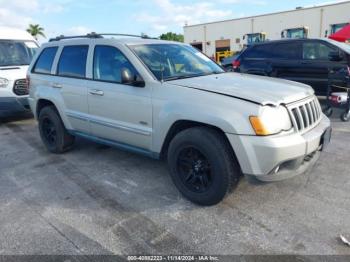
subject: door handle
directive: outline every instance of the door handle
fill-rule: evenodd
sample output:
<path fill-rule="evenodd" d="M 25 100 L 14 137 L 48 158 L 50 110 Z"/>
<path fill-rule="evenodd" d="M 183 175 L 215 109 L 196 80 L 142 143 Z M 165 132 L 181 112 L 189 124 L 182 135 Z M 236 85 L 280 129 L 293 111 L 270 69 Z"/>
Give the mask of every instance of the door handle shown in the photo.
<path fill-rule="evenodd" d="M 89 90 L 89 92 L 91 95 L 95 95 L 102 96 L 104 95 L 104 92 L 102 90 L 98 90 L 94 89 L 93 90 Z"/>
<path fill-rule="evenodd" d="M 52 87 L 55 88 L 61 89 L 62 87 L 62 85 L 58 83 L 54 83 L 53 82 Z"/>

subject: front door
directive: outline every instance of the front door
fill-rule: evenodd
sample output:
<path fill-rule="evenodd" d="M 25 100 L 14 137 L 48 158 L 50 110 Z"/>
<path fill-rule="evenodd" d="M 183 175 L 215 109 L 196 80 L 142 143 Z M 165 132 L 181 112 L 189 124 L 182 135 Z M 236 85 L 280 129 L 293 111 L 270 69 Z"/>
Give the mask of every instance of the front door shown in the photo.
<path fill-rule="evenodd" d="M 121 68 L 127 68 L 131 71 L 137 73 L 133 66 L 120 50 L 112 46 L 100 45 L 96 45 L 94 49 L 93 70 L 93 80 L 88 82 L 88 99 L 90 119 L 91 132 L 93 136 L 113 142 L 126 147 L 131 147 L 136 150 L 136 149 L 151 151 L 152 135 L 152 112 L 151 89 L 149 86 L 141 87 L 137 87 L 121 83 Z"/>
<path fill-rule="evenodd" d="M 328 79 L 329 70 L 333 69 L 335 70 L 339 70 L 339 63 L 330 61 L 329 56 L 330 52 L 337 51 L 337 48 L 320 41 L 307 41 L 303 43 L 303 52 L 302 63 L 303 73 L 301 81 L 313 87 L 317 95 L 324 95 L 327 93 Z"/>

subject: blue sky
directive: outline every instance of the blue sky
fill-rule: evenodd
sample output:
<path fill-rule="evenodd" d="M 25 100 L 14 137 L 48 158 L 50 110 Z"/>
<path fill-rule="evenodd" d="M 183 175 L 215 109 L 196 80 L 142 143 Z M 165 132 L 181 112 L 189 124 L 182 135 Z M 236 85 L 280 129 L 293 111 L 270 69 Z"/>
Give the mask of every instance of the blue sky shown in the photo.
<path fill-rule="evenodd" d="M 292 1 L 264 0 L 206 0 L 202 1 L 196 0 L 129 0 L 125 1 L 121 0 L 55 0 L 0 0 L 0 25 L 11 26 L 25 29 L 29 23 L 37 23 L 44 27 L 48 37 L 64 34 L 83 34 L 90 31 L 127 33 L 136 34 L 145 33 L 152 36 L 157 36 L 164 32 L 171 31 L 179 33 L 183 32 L 182 28 L 185 23 L 192 24 L 247 16 L 279 11 L 293 9 L 299 6 L 303 7 L 337 2 L 341 1 L 296 0 Z"/>

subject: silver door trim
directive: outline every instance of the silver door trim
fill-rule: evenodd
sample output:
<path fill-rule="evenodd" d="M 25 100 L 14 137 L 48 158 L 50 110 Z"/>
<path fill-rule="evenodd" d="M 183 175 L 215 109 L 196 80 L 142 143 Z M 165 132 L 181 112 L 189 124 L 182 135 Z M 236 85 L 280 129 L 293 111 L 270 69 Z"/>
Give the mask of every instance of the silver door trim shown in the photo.
<path fill-rule="evenodd" d="M 70 112 L 66 112 L 66 115 L 72 118 L 85 121 L 103 126 L 120 130 L 130 132 L 141 135 L 146 136 L 151 136 L 152 133 L 153 132 L 140 129 L 129 127 L 117 124 L 99 120 L 90 118 L 87 117 L 82 115 Z"/>

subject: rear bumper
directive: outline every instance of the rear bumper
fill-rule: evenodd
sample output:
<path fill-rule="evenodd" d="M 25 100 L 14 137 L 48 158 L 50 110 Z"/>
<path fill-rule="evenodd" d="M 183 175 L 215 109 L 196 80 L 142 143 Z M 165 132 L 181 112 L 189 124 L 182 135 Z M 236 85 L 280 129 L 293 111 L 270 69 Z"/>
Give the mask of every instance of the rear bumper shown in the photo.
<path fill-rule="evenodd" d="M 257 179 L 265 181 L 277 181 L 292 177 L 303 173 L 313 166 L 320 155 L 320 150 L 322 149 L 323 139 L 325 132 L 328 140 L 331 132 L 329 119 L 323 115 L 321 122 L 313 129 L 302 135 L 293 133 L 289 135 L 264 137 L 250 136 L 245 136 L 226 134 L 235 152 L 243 173 L 247 175 L 255 176 Z"/>
<path fill-rule="evenodd" d="M 6 116 L 17 113 L 29 111 L 30 110 L 28 101 L 27 97 L 0 97 L 0 116 Z"/>

